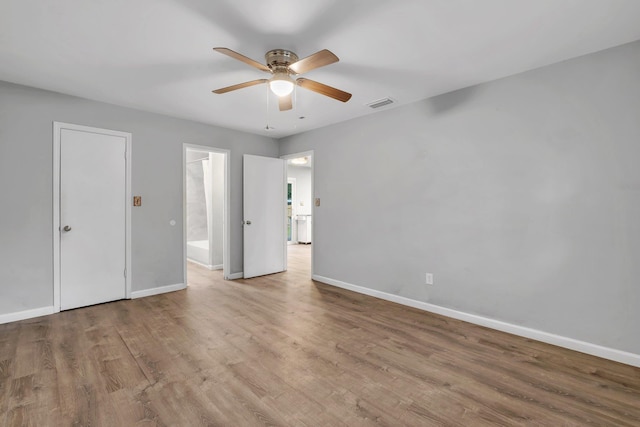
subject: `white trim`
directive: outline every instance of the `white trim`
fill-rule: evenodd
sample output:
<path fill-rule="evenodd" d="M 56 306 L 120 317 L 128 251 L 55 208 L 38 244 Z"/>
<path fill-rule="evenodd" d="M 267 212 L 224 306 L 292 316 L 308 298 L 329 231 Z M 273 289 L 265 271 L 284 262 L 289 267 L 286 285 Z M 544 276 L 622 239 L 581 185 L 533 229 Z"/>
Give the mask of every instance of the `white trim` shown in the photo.
<path fill-rule="evenodd" d="M 225 159 L 224 205 L 223 246 L 223 262 L 222 266 L 224 279 L 229 279 L 228 273 L 231 265 L 230 234 L 230 159 L 231 151 L 226 149 L 221 149 L 213 147 L 193 144 L 183 143 L 182 170 L 183 168 L 183 235 L 183 277 L 184 283 L 188 283 L 187 276 L 187 250 L 186 197 L 186 155 L 187 149 L 191 149 L 199 151 L 223 154 Z"/>
<path fill-rule="evenodd" d="M 280 156 L 280 158 L 285 160 L 307 156 L 311 158 L 311 211 L 312 219 L 311 230 L 312 240 L 315 240 L 316 236 L 315 230 L 317 217 L 316 216 L 316 210 L 315 201 L 316 197 L 315 190 L 315 168 L 316 160 L 314 150 L 308 150 L 310 151 L 299 152 Z M 315 252 L 314 249 L 315 245 L 311 244 L 311 276 L 314 277 L 315 265 L 314 257 Z M 288 162 L 284 164 L 288 166 Z"/>
<path fill-rule="evenodd" d="M 169 285 L 132 292 L 131 298 L 134 299 L 160 294 L 176 291 L 183 290 L 188 287 L 183 283 L 179 284 Z"/>
<path fill-rule="evenodd" d="M 186 191 L 186 173 L 187 168 L 186 159 L 186 147 L 183 143 L 182 158 L 182 175 L 183 183 L 182 188 L 183 196 L 182 200 L 183 216 L 182 220 L 183 232 L 183 283 L 188 284 L 187 273 L 187 211 L 186 203 L 187 198 Z"/>
<path fill-rule="evenodd" d="M 213 265 L 206 264 L 190 258 L 187 258 L 187 261 L 198 265 L 213 271 L 216 270 L 222 270 L 223 268 L 223 264 Z"/>
<path fill-rule="evenodd" d="M 132 133 L 125 133 L 126 145 L 126 162 L 125 190 L 126 194 L 125 213 L 125 241 L 126 239 L 125 248 L 126 257 L 125 264 L 126 271 L 125 284 L 125 298 L 131 298 L 132 290 L 132 207 L 133 203 L 132 186 Z"/>
<path fill-rule="evenodd" d="M 18 312 L 4 314 L 0 315 L 0 324 L 18 321 L 38 317 L 52 314 L 56 311 L 53 306 L 48 306 L 35 309 L 31 309 Z"/>
<path fill-rule="evenodd" d="M 284 196 L 283 207 L 283 230 L 284 232 L 283 241 L 284 239 L 282 251 L 283 261 L 283 271 L 287 271 L 288 267 L 288 256 L 287 221 L 287 194 L 288 180 L 287 171 L 288 167 L 286 159 L 285 161 L 282 161 L 283 175 L 283 192 Z"/>
<path fill-rule="evenodd" d="M 125 247 L 125 267 L 126 271 L 125 284 L 125 298 L 131 298 L 132 290 L 132 262 L 131 227 L 132 191 L 131 187 L 132 165 L 132 133 L 78 125 L 53 121 L 53 221 L 52 225 L 53 231 L 53 302 L 54 312 L 59 312 L 61 305 L 60 256 L 60 155 L 61 129 L 66 129 L 121 137 L 125 139 Z"/>
<path fill-rule="evenodd" d="M 225 277 L 226 280 L 233 280 L 240 279 L 244 278 L 244 274 L 243 272 L 239 272 L 237 273 L 233 273 L 226 276 Z"/>
<path fill-rule="evenodd" d="M 53 121 L 53 185 L 52 189 L 53 199 L 53 218 L 52 222 L 53 236 L 53 304 L 54 312 L 59 312 L 61 307 L 60 286 L 60 224 L 60 152 L 60 138 L 61 124 Z"/>
<path fill-rule="evenodd" d="M 313 274 L 312 279 L 319 282 L 400 304 L 482 326 L 558 346 L 633 366 L 640 367 L 640 355 L 566 337 L 502 321 L 460 311 L 384 292 Z"/>
<path fill-rule="evenodd" d="M 224 247 L 223 252 L 223 277 L 224 279 L 231 269 L 231 254 L 230 243 L 231 239 L 230 228 L 230 185 L 231 181 L 230 168 L 230 162 L 231 152 L 228 150 L 224 150 L 225 154 L 225 177 L 224 198 L 225 202 L 224 211 L 224 230 L 223 243 Z"/>
<path fill-rule="evenodd" d="M 208 269 L 211 270 L 213 270 L 213 266 L 193 259 L 191 258 L 187 258 L 187 261 L 191 263 L 195 264 Z"/>

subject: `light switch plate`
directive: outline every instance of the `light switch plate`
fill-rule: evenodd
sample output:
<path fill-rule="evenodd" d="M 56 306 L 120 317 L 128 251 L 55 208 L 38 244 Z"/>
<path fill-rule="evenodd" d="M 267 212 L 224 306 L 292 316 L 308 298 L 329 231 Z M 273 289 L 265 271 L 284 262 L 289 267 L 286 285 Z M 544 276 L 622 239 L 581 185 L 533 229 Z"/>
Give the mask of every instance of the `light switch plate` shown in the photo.
<path fill-rule="evenodd" d="M 141 196 L 133 196 L 133 205 L 134 207 L 138 207 L 141 206 L 142 202 L 141 200 Z"/>
<path fill-rule="evenodd" d="M 320 198 L 315 198 L 315 206 L 318 207 L 320 206 Z"/>

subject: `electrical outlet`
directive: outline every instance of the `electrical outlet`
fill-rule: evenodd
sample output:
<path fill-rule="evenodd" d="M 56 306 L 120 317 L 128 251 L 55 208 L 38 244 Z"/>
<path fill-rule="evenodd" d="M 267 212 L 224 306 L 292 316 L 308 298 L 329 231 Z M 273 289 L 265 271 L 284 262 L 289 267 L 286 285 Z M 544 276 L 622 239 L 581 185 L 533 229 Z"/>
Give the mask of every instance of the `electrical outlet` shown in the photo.
<path fill-rule="evenodd" d="M 433 274 L 431 273 L 426 273 L 426 284 L 428 285 L 432 285 L 434 284 L 433 279 Z"/>

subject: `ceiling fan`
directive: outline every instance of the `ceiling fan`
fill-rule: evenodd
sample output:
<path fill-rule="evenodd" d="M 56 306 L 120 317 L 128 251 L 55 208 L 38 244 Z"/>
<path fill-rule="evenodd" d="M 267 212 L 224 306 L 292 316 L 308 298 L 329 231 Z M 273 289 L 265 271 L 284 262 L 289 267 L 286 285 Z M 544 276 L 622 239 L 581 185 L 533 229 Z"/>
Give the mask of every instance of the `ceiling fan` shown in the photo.
<path fill-rule="evenodd" d="M 263 64 L 227 48 L 217 47 L 214 50 L 250 65 L 258 69 L 272 74 L 271 78 L 254 80 L 214 90 L 213 93 L 220 94 L 268 82 L 271 91 L 278 96 L 280 112 L 292 109 L 292 100 L 291 93 L 296 85 L 343 102 L 347 102 L 351 98 L 351 94 L 321 83 L 302 77 L 296 79 L 292 77 L 339 61 L 338 57 L 330 51 L 325 49 L 299 60 L 297 55 L 291 51 L 283 49 L 270 50 L 265 55 L 266 65 Z"/>

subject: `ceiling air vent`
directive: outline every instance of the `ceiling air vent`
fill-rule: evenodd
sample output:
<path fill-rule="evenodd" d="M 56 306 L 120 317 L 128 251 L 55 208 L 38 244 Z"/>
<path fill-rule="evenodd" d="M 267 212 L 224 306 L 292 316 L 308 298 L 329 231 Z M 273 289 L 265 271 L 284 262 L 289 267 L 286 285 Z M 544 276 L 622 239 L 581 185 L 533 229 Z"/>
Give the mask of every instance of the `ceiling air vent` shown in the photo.
<path fill-rule="evenodd" d="M 367 104 L 366 105 L 371 108 L 375 109 L 391 104 L 395 102 L 393 99 L 389 98 L 384 98 L 372 102 Z"/>

